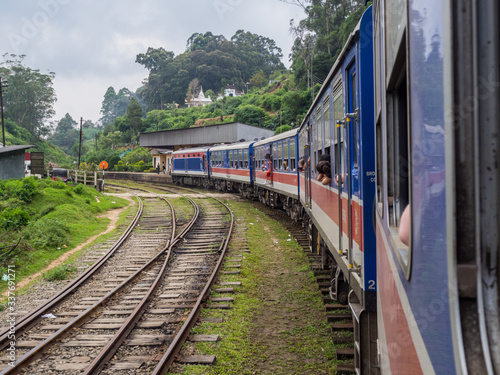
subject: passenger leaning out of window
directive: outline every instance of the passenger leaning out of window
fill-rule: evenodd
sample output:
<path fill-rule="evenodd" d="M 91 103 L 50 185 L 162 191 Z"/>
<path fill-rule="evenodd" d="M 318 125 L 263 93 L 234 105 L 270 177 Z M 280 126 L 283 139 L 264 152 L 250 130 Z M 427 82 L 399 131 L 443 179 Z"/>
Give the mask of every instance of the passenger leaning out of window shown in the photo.
<path fill-rule="evenodd" d="M 316 166 L 316 170 L 318 171 L 318 175 L 317 179 L 319 182 L 320 180 L 323 185 L 329 185 L 331 181 L 331 169 L 330 156 L 329 154 L 325 154 L 320 157 L 318 164 Z"/>

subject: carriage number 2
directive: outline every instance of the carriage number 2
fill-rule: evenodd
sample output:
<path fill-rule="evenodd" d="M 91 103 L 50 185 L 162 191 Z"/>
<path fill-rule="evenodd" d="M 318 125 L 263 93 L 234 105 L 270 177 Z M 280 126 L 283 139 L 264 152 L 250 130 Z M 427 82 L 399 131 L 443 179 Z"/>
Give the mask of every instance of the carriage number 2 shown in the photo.
<path fill-rule="evenodd" d="M 370 289 L 374 290 L 375 288 L 375 280 L 369 280 L 368 283 L 368 289 Z"/>

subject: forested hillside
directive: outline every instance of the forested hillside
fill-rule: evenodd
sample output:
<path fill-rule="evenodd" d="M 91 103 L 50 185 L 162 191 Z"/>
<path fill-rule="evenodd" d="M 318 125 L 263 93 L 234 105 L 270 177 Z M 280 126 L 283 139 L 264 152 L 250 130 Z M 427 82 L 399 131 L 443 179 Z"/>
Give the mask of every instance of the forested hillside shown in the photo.
<path fill-rule="evenodd" d="M 292 127 L 300 124 L 313 98 L 366 7 L 365 2 L 358 0 L 282 0 L 284 6 L 299 6 L 304 12 L 304 19 L 290 21 L 290 31 L 296 37 L 289 56 L 290 69 L 285 68 L 282 49 L 272 39 L 240 29 L 230 38 L 210 32 L 194 33 L 186 42 L 186 50 L 178 56 L 160 46 L 150 47 L 145 51 L 137 51 L 136 62 L 145 68 L 145 79 L 137 90 L 109 87 L 103 95 L 100 120 L 95 124 L 89 121 L 82 124 L 81 160 L 87 168 L 93 168 L 101 160 L 108 160 L 111 167 L 137 145 L 140 132 L 182 128 L 237 121 L 273 129 L 283 125 Z M 38 150 L 46 152 L 46 161 L 70 166 L 78 159 L 80 134 L 80 119 L 67 114 L 55 123 L 53 122 L 55 95 L 52 85 L 55 73 L 43 74 L 22 64 L 23 56 L 4 55 L 4 60 L 0 65 L 0 77 L 9 84 L 4 90 L 4 103 L 8 144 L 35 144 Z M 186 103 L 199 95 L 201 89 L 214 102 L 204 107 L 186 108 Z M 232 97 L 224 96 L 224 90 L 229 85 L 245 95 Z M 150 158 L 147 153 L 134 152 L 146 161 Z"/>

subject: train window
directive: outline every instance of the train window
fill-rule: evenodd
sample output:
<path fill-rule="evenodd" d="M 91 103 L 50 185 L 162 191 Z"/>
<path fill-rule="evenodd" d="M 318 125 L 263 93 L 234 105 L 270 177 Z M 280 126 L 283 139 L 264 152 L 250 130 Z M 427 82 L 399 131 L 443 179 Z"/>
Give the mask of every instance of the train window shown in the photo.
<path fill-rule="evenodd" d="M 273 151 L 272 155 L 273 159 L 273 166 L 274 170 L 277 170 L 278 164 L 277 166 L 278 160 L 278 152 L 277 143 L 275 143 L 272 145 Z"/>
<path fill-rule="evenodd" d="M 281 141 L 279 141 L 277 145 L 278 163 L 278 169 L 281 170 L 283 169 L 283 164 L 282 166 L 283 160 L 283 142 Z"/>
<path fill-rule="evenodd" d="M 404 37 L 397 54 L 393 67 L 389 76 L 386 103 L 387 107 L 386 140 L 386 147 L 387 163 L 386 167 L 387 189 L 387 206 L 388 220 L 393 244 L 397 250 L 397 257 L 406 277 L 410 278 L 411 262 L 411 220 L 406 220 L 407 215 L 405 215 L 404 225 L 408 227 L 409 237 L 408 243 L 404 243 L 400 240 L 399 231 L 405 209 L 410 206 L 411 198 L 411 169 L 410 162 L 411 158 L 410 139 L 410 124 L 408 118 L 408 92 L 406 54 L 406 41 Z"/>
<path fill-rule="evenodd" d="M 322 110 L 321 106 L 317 109 L 316 114 L 316 124 L 314 132 L 315 136 L 315 142 L 314 146 L 315 154 L 315 159 L 313 164 L 311 165 L 316 166 L 319 161 L 322 154 L 322 133 L 321 135 L 322 129 Z M 317 171 L 315 167 L 312 168 L 315 178 L 318 174 Z"/>
<path fill-rule="evenodd" d="M 352 143 L 353 145 L 353 164 L 355 168 L 358 168 L 358 149 L 359 151 L 358 144 L 358 126 L 359 120 L 355 121 L 354 118 L 351 123 L 353 127 L 352 131 L 353 137 Z M 351 91 L 351 95 L 352 105 L 351 112 L 355 112 L 357 108 L 357 95 L 356 76 L 356 72 L 352 72 L 350 79 L 351 79 L 350 85 Z"/>
<path fill-rule="evenodd" d="M 289 159 L 289 141 L 288 139 L 283 141 L 283 170 L 285 171 L 289 171 L 289 164 L 290 166 Z"/>
<path fill-rule="evenodd" d="M 324 126 L 323 137 L 323 141 L 325 150 L 325 154 L 331 154 L 330 148 L 332 143 L 331 138 L 331 120 L 330 122 L 331 117 L 330 96 L 328 95 L 323 102 L 323 122 Z"/>
<path fill-rule="evenodd" d="M 295 139 L 291 139 L 290 142 L 290 165 L 289 170 L 293 172 L 296 170 L 296 152 Z"/>
<path fill-rule="evenodd" d="M 233 150 L 230 150 L 229 153 L 229 168 L 233 168 L 233 164 L 234 156 Z"/>
<path fill-rule="evenodd" d="M 249 165 L 248 167 L 248 149 L 244 149 L 246 150 L 243 150 L 243 154 L 244 166 L 245 169 L 248 169 Z"/>
<path fill-rule="evenodd" d="M 239 168 L 243 168 L 243 150 L 239 150 L 238 152 L 239 162 Z"/>

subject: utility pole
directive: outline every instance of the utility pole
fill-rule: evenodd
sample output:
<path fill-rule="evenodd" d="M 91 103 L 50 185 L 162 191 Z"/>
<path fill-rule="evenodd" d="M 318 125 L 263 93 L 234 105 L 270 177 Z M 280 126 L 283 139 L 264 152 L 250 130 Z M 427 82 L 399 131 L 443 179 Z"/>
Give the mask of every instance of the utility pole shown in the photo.
<path fill-rule="evenodd" d="M 3 147 L 6 147 L 5 135 L 4 116 L 3 98 L 3 94 L 2 87 L 3 89 L 2 83 L 1 76 L 0 79 L 0 105 L 1 117 L 2 131 L 3 143 Z"/>
<path fill-rule="evenodd" d="M 83 119 L 81 116 L 80 125 L 80 131 L 79 142 L 79 146 L 78 161 L 77 170 L 79 170 L 80 163 L 81 151 L 82 133 L 82 129 Z"/>

